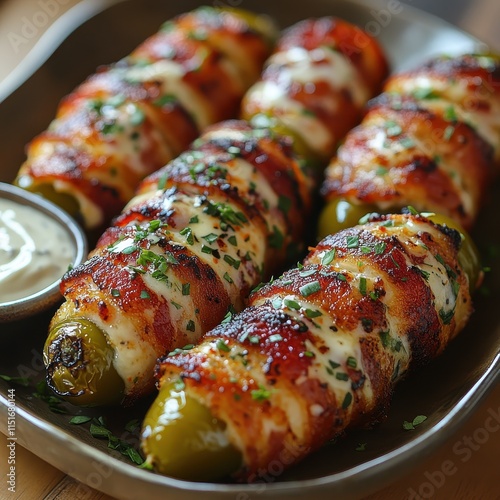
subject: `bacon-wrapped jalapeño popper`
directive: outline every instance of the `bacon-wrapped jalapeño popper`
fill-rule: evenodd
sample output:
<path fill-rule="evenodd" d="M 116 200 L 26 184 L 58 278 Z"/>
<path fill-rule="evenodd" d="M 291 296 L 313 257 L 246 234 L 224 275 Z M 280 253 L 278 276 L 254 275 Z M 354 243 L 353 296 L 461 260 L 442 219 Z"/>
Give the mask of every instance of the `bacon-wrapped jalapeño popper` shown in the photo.
<path fill-rule="evenodd" d="M 258 79 L 265 60 L 270 54 L 277 31 L 267 18 L 241 10 L 204 7 L 179 16 L 163 25 L 160 31 L 148 39 L 119 63 L 100 69 L 61 102 L 55 118 L 47 130 L 34 139 L 28 147 L 27 158 L 15 180 L 19 186 L 44 195 L 81 219 L 87 229 L 103 229 L 131 198 L 141 179 L 160 168 L 183 151 L 210 124 L 237 116 L 241 99 L 248 87 Z"/>
<path fill-rule="evenodd" d="M 414 70 L 394 75 L 385 84 L 384 93 L 372 101 L 361 124 L 350 132 L 327 169 L 322 191 L 327 204 L 320 218 L 320 235 L 326 235 L 352 225 L 364 214 L 372 211 L 395 212 L 409 204 L 417 209 L 437 212 L 452 218 L 466 229 L 470 229 L 484 200 L 488 184 L 500 161 L 500 62 L 496 55 L 463 55 L 455 57 L 439 57 Z"/>
<path fill-rule="evenodd" d="M 61 288 L 66 301 L 53 318 L 45 350 L 49 384 L 60 394 L 76 396 L 73 401 L 80 404 L 101 404 L 136 398 L 152 388 L 155 360 L 161 355 L 176 347 L 192 343 L 221 320 L 231 307 L 241 310 L 243 299 L 260 280 L 286 259 L 287 247 L 299 242 L 310 205 L 310 188 L 286 141 L 266 131 L 252 129 L 246 122 L 224 122 L 207 130 L 192 148 L 145 181 L 140 191 L 114 223 L 102 236 L 87 262 L 71 271 L 63 278 Z"/>
<path fill-rule="evenodd" d="M 307 19 L 288 28 L 278 42 L 276 52 L 267 60 L 261 80 L 254 85 L 245 96 L 242 107 L 242 116 L 256 125 L 269 128 L 278 133 L 291 136 L 294 141 L 295 150 L 306 157 L 309 165 L 316 162 L 322 168 L 335 151 L 339 142 L 350 129 L 359 122 L 363 108 L 368 100 L 380 91 L 382 83 L 388 72 L 388 64 L 380 44 L 360 28 L 335 17 L 325 17 L 317 19 Z"/>
<path fill-rule="evenodd" d="M 69 273 L 62 281 L 61 289 L 66 301 L 53 319 L 45 349 L 49 385 L 60 394 L 72 396 L 71 401 L 77 404 L 98 404 L 115 402 L 124 396 L 129 400 L 148 391 L 154 384 L 154 362 L 170 350 L 191 344 L 221 321 L 230 307 L 240 310 L 250 290 L 266 276 L 281 271 L 300 242 L 304 243 L 304 229 L 308 223 L 313 180 L 296 160 L 296 136 L 283 135 L 272 127 L 236 122 L 216 126 L 195 143 L 192 149 L 144 181 L 133 199 L 112 227 L 106 231 L 90 261 Z M 305 39 L 311 51 L 330 43 L 335 37 L 325 26 L 336 32 L 339 25 L 331 20 L 318 19 L 299 26 L 307 26 Z M 335 96 L 349 93 L 330 81 L 322 82 L 318 77 L 319 101 L 327 99 L 326 87 Z M 286 52 L 292 43 L 299 44 L 297 29 L 292 28 L 281 40 Z M 363 83 L 369 62 L 360 62 L 362 70 L 351 69 Z M 329 133 L 335 138 L 337 124 L 332 118 Z M 312 156 L 301 153 L 300 159 L 309 165 Z M 254 88 L 247 95 L 247 103 L 254 101 Z M 310 89 L 310 102 L 316 103 L 314 91 Z M 375 52 L 372 41 L 364 46 Z M 304 137 L 312 133 L 298 128 Z M 316 61 L 310 58 L 310 64 L 315 67 Z M 289 67 L 281 70 L 288 76 Z M 315 33 L 314 45 L 309 38 Z M 354 34 L 360 30 L 351 25 Z M 348 28 L 343 24 L 343 34 Z"/>
<path fill-rule="evenodd" d="M 420 215 L 375 215 L 366 223 L 325 238 L 311 252 L 302 266 L 289 271 L 251 295 L 247 309 L 206 334 L 197 346 L 163 357 L 158 368 L 160 392 L 143 422 L 142 444 L 148 462 L 160 473 L 191 480 L 215 480 L 231 475 L 238 480 L 253 481 L 277 459 L 284 466 L 291 466 L 347 429 L 376 419 L 387 409 L 394 386 L 404 375 L 438 355 L 464 326 L 472 310 L 469 286 L 473 280 L 467 259 L 470 241 L 462 239 L 457 231 L 434 223 Z"/>

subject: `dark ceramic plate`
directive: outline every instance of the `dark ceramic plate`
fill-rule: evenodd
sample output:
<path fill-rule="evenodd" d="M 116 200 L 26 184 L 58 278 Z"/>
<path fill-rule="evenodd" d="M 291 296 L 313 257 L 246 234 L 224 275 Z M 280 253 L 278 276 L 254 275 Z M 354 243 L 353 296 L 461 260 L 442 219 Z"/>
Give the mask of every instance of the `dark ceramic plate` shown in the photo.
<path fill-rule="evenodd" d="M 52 405 L 33 395 L 35 382 L 44 378 L 41 351 L 52 311 L 31 319 L 2 326 L 0 357 L 1 373 L 13 376 L 31 377 L 30 387 L 0 381 L 0 429 L 7 434 L 8 387 L 15 387 L 17 412 L 15 433 L 18 441 L 45 460 L 81 481 L 110 495 L 121 498 L 139 498 L 174 497 L 178 499 L 230 499 L 307 497 L 322 498 L 349 498 L 364 495 L 381 488 L 429 454 L 457 429 L 474 410 L 487 391 L 496 383 L 500 365 L 500 318 L 498 311 L 500 274 L 494 265 L 485 292 L 476 297 L 476 312 L 467 328 L 441 358 L 399 385 L 388 419 L 372 430 L 358 430 L 319 451 L 297 466 L 282 474 L 278 467 L 269 473 L 268 482 L 251 485 L 239 485 L 227 483 L 198 483 L 174 480 L 139 469 L 125 457 L 107 448 L 107 440 L 94 439 L 89 432 L 89 424 L 70 425 L 70 415 L 51 412 Z M 150 0 L 131 0 L 112 5 L 76 29 L 32 76 L 0 105 L 0 180 L 10 182 L 23 159 L 25 143 L 49 124 L 59 100 L 99 65 L 119 59 L 157 29 L 162 21 L 177 13 L 199 5 L 197 1 L 165 2 Z M 384 46 L 395 70 L 412 66 L 440 52 L 455 53 L 473 50 L 480 45 L 477 40 L 440 20 L 397 2 L 373 1 L 364 3 L 344 0 L 296 2 L 259 0 L 246 2 L 241 6 L 270 14 L 284 27 L 305 17 L 324 15 L 336 15 L 358 24 L 376 35 Z M 482 214 L 475 235 L 487 264 L 492 265 L 497 258 L 500 241 L 498 212 L 487 207 Z M 136 435 L 126 429 L 126 423 L 144 414 L 147 402 L 131 410 L 118 410 L 104 415 L 114 434 L 133 444 L 137 443 Z M 421 414 L 429 417 L 411 433 L 402 429 L 402 422 Z M 493 199 L 500 197 L 500 185 L 493 186 Z M 90 414 L 62 405 L 72 414 Z M 378 21 L 381 10 L 386 10 L 384 26 Z M 367 443 L 365 452 L 355 451 L 360 443 Z M 230 0 L 231 5 L 240 4 L 240 0 Z M 398 8 L 389 13 L 389 6 Z"/>

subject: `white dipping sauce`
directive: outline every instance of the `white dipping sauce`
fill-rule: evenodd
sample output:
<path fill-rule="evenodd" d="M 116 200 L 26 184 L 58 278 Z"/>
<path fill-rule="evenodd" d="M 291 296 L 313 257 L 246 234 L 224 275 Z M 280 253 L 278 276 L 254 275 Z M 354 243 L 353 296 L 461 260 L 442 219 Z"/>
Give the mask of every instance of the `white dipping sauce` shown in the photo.
<path fill-rule="evenodd" d="M 9 199 L 0 199 L 0 303 L 8 302 L 34 294 L 49 286 L 62 277 L 74 259 L 76 251 L 75 246 L 68 233 L 61 225 L 42 212 Z"/>

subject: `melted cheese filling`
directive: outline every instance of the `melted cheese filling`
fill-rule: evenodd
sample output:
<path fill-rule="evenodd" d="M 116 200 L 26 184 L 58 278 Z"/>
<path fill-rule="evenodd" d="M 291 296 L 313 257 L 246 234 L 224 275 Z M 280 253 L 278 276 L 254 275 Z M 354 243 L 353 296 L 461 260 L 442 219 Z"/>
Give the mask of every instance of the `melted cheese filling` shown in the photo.
<path fill-rule="evenodd" d="M 333 140 L 332 135 L 329 130 L 315 115 L 310 113 L 304 105 L 299 102 L 292 99 L 287 95 L 287 91 L 274 82 L 268 81 L 260 81 L 251 88 L 250 95 L 252 100 L 262 109 L 267 111 L 272 111 L 274 117 L 299 136 L 314 150 L 324 155 L 329 153 Z"/>
<path fill-rule="evenodd" d="M 370 92 L 358 73 L 356 68 L 349 59 L 339 52 L 326 47 L 319 47 L 313 50 L 309 51 L 301 47 L 293 47 L 285 51 L 278 52 L 270 57 L 267 64 L 276 64 L 280 66 L 280 78 L 288 85 L 297 82 L 303 85 L 323 81 L 328 83 L 332 89 L 337 90 L 347 89 L 358 107 L 362 107 L 370 97 Z"/>
<path fill-rule="evenodd" d="M 193 118 L 199 130 L 203 129 L 215 121 L 214 114 L 209 102 L 194 88 L 183 80 L 188 71 L 181 64 L 168 60 L 160 60 L 145 66 L 134 66 L 125 70 L 124 79 L 134 82 L 161 81 L 162 95 L 173 95 L 189 113 Z"/>

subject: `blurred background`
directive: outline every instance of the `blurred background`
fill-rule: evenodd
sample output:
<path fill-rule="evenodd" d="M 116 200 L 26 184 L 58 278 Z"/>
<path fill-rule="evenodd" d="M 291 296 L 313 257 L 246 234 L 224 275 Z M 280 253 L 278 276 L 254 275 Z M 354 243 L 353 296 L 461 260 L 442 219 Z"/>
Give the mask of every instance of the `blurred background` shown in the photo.
<path fill-rule="evenodd" d="M 489 45 L 492 50 L 500 51 L 500 31 L 498 28 L 498 24 L 500 17 L 500 2 L 497 0 L 401 0 L 401 3 L 410 5 L 438 16 L 470 33 Z"/>
<path fill-rule="evenodd" d="M 0 97 L 0 101 L 30 75 L 34 65 L 40 65 L 47 56 L 47 49 L 52 50 L 73 30 L 86 19 L 107 6 L 120 1 L 119 0 L 0 0 L 0 84 L 6 89 Z M 500 18 L 500 0 L 382 0 L 377 3 L 382 7 L 401 3 L 429 12 L 442 18 L 475 36 L 487 44 L 493 50 L 500 51 L 500 31 L 497 26 Z M 70 14 L 64 17 L 64 22 L 59 18 L 70 10 Z M 214 0 L 207 0 L 206 4 L 213 4 Z M 253 0 L 243 0 L 250 5 Z M 37 43 L 43 38 L 43 44 Z"/>

